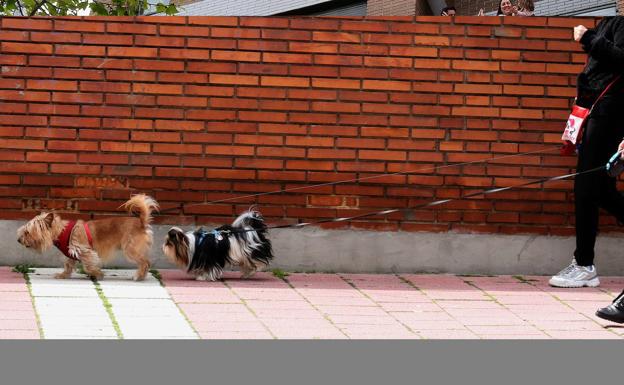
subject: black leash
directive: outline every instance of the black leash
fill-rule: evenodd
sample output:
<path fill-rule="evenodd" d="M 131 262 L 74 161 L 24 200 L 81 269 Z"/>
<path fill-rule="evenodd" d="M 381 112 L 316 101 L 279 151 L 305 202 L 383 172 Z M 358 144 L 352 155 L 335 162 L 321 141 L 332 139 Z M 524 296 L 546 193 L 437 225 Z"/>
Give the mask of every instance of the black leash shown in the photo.
<path fill-rule="evenodd" d="M 381 174 L 363 177 L 311 185 L 301 186 L 285 189 L 259 193 L 227 198 L 207 202 L 187 203 L 189 204 L 180 203 L 179 205 L 165 209 L 159 210 L 161 214 L 166 212 L 179 210 L 182 214 L 185 207 L 205 205 L 210 205 L 243 199 L 288 192 L 328 186 L 346 183 L 358 182 L 398 175 L 409 174 L 426 171 L 435 171 L 446 168 L 452 167 L 456 167 L 481 163 L 485 163 L 496 160 L 532 154 L 552 152 L 556 150 L 560 151 L 560 146 L 551 148 L 544 148 L 539 150 L 522 153 L 513 154 L 467 162 L 457 163 L 431 167 L 426 167 L 418 169 Z"/>
<path fill-rule="evenodd" d="M 444 199 L 418 205 L 409 208 L 399 209 L 392 209 L 366 213 L 348 217 L 328 219 L 311 222 L 304 222 L 295 224 L 291 224 L 268 226 L 267 229 L 299 228 L 312 225 L 318 225 L 328 223 L 350 221 L 356 219 L 378 216 L 382 216 L 399 212 L 403 213 L 406 218 L 409 218 L 412 213 L 416 210 L 444 204 L 452 201 L 475 197 L 482 195 L 486 195 L 537 184 L 546 183 L 553 181 L 561 180 L 580 175 L 587 174 L 603 170 L 607 167 L 601 166 L 589 170 L 542 179 L 506 187 L 496 188 L 467 194 L 457 198 Z M 244 233 L 256 230 L 254 228 L 234 231 L 228 230 L 222 231 L 222 233 Z"/>

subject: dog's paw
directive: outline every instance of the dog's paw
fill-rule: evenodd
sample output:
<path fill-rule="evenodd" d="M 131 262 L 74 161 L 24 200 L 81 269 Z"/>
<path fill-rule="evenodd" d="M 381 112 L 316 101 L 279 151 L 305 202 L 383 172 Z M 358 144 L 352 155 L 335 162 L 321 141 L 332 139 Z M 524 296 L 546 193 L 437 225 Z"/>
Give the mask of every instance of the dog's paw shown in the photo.
<path fill-rule="evenodd" d="M 62 273 L 58 273 L 54 275 L 55 280 L 56 279 L 66 279 L 70 277 L 70 274 Z"/>
<path fill-rule="evenodd" d="M 104 278 L 104 274 L 101 272 L 97 273 L 93 273 L 89 274 L 89 278 L 90 277 L 98 281 L 102 280 Z"/>
<path fill-rule="evenodd" d="M 207 279 L 208 278 L 204 275 L 199 275 L 194 278 L 198 281 L 206 281 Z"/>

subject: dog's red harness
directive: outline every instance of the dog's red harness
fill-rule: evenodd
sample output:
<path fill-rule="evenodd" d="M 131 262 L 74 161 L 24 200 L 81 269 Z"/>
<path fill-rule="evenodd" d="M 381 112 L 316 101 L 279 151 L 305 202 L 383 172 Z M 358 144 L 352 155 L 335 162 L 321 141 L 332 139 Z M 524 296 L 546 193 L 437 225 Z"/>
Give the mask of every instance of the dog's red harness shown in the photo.
<path fill-rule="evenodd" d="M 70 254 L 69 249 L 69 240 L 73 230 L 76 224 L 76 221 L 69 221 L 58 238 L 54 241 L 54 245 L 67 257 L 74 260 L 79 260 L 79 258 L 75 256 Z M 84 227 L 90 246 L 93 247 L 93 242 L 90 230 L 86 222 L 83 222 Z"/>

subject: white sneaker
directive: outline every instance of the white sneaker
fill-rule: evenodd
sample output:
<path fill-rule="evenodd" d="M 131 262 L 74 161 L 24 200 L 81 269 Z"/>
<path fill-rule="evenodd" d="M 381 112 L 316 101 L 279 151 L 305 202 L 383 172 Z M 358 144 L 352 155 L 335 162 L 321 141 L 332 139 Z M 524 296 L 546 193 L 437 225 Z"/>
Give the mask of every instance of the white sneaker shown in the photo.
<path fill-rule="evenodd" d="M 583 287 L 597 287 L 600 283 L 598 278 L 596 269 L 594 265 L 588 266 L 579 266 L 574 259 L 571 264 L 549 280 L 549 285 L 556 287 L 572 288 Z"/>

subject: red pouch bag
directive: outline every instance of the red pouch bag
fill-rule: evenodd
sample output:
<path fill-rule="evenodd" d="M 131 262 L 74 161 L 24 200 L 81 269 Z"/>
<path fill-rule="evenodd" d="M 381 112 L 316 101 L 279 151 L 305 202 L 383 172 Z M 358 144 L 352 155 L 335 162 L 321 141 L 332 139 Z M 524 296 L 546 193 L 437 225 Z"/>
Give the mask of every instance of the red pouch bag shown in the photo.
<path fill-rule="evenodd" d="M 561 151 L 561 155 L 571 155 L 575 153 L 581 141 L 583 128 L 589 115 L 598 101 L 602 98 L 611 87 L 619 78 L 621 76 L 617 76 L 603 91 L 596 100 L 590 109 L 579 106 L 575 103 L 572 108 L 572 112 L 568 118 L 567 123 L 561 138 L 564 142 Z"/>

